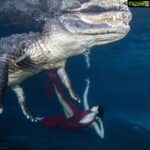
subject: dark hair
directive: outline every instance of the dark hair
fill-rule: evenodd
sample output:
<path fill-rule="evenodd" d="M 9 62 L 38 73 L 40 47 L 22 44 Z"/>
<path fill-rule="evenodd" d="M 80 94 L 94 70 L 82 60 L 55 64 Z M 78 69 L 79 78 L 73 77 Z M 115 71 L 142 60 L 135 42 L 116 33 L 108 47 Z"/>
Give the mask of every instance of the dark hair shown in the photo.
<path fill-rule="evenodd" d="M 100 104 L 98 108 L 98 112 L 97 116 L 101 118 L 102 120 L 104 116 L 104 109 Z"/>

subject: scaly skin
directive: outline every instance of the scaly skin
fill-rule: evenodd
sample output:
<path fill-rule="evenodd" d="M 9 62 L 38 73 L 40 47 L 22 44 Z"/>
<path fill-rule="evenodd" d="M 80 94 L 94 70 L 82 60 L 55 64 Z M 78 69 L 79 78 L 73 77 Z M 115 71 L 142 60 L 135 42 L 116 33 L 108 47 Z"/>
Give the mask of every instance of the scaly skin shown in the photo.
<path fill-rule="evenodd" d="M 26 16 L 28 20 L 23 21 L 23 24 L 30 25 L 35 21 L 41 28 L 43 32 L 37 33 L 33 33 L 33 32 L 21 34 L 16 34 L 0 39 L 0 64 L 2 64 L 0 67 L 0 113 L 3 109 L 2 103 L 3 99 L 5 90 L 10 85 L 17 95 L 19 103 L 25 116 L 33 121 L 37 120 L 30 112 L 27 108 L 24 94 L 22 89 L 19 85 L 25 80 L 30 77 L 46 69 L 58 68 L 58 72 L 64 84 L 68 89 L 70 94 L 74 99 L 78 100 L 78 97 L 74 93 L 72 89 L 67 75 L 65 71 L 65 63 L 67 58 L 84 53 L 86 49 L 91 47 L 95 45 L 99 45 L 108 43 L 116 41 L 121 39 L 126 36 L 130 28 L 128 25 L 131 19 L 131 14 L 128 9 L 127 4 L 125 0 L 86 0 L 85 3 L 80 0 L 29 0 L 24 0 L 20 1 L 16 0 L 7 0 L 4 2 L 0 1 L 0 12 L 3 12 L 6 16 L 11 14 L 15 15 L 19 12 L 18 20 L 16 22 L 15 18 L 12 18 L 11 22 L 20 25 L 21 21 L 20 17 Z"/>

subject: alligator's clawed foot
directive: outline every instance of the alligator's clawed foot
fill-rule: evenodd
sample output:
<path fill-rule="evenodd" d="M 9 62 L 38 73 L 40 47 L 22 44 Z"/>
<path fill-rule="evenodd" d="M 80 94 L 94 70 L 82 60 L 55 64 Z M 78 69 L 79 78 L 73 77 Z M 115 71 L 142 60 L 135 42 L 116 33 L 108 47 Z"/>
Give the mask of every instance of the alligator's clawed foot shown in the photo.
<path fill-rule="evenodd" d="M 44 117 L 36 117 L 36 122 L 38 122 L 44 119 Z"/>
<path fill-rule="evenodd" d="M 32 122 L 36 123 L 42 120 L 43 119 L 45 118 L 41 117 L 36 117 L 30 114 L 30 115 L 25 116 L 28 118 L 26 119 L 28 119 Z"/>
<path fill-rule="evenodd" d="M 21 86 L 18 85 L 12 88 L 13 90 L 16 94 L 18 98 L 18 102 L 22 111 L 26 118 L 30 120 L 32 122 L 37 122 L 42 120 L 44 118 L 40 117 L 42 118 L 38 117 L 36 117 L 32 114 L 31 110 L 30 112 L 27 106 L 27 104 L 23 90 Z"/>
<path fill-rule="evenodd" d="M 79 104 L 81 102 L 80 98 L 77 94 L 73 93 L 71 95 L 72 99 L 76 100 Z"/>

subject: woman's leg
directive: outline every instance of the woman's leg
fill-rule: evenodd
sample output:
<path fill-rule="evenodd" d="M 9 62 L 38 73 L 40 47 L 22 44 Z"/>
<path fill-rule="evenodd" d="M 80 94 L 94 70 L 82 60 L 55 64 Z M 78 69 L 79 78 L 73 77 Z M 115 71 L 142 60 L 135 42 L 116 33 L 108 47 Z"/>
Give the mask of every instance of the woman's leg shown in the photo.
<path fill-rule="evenodd" d="M 61 94 L 59 92 L 56 86 L 57 85 L 53 85 L 57 96 L 60 103 L 62 107 L 66 117 L 69 118 L 73 116 L 74 116 L 73 110 L 71 108 L 68 104 L 67 102 L 66 104 L 66 102 L 63 98 Z"/>
<path fill-rule="evenodd" d="M 48 74 L 52 81 L 56 94 L 58 97 L 58 99 L 60 103 L 61 104 L 65 114 L 67 118 L 69 118 L 73 116 L 78 116 L 79 112 L 80 113 L 76 106 L 69 100 L 64 96 L 63 91 L 60 85 L 59 80 L 57 77 L 58 76 L 54 73 L 50 73 Z"/>
<path fill-rule="evenodd" d="M 66 124 L 66 117 L 64 116 L 55 116 L 47 118 L 46 118 L 41 121 L 41 124 L 46 127 L 53 128 L 65 128 Z"/>

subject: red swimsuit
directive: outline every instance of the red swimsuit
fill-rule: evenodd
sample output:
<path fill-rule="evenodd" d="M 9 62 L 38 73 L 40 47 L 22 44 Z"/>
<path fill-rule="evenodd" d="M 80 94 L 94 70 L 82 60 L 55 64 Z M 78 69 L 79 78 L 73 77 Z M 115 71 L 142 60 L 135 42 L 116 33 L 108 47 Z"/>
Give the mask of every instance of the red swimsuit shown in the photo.
<path fill-rule="evenodd" d="M 82 128 L 89 127 L 95 120 L 95 119 L 91 121 L 90 121 L 87 123 L 80 123 L 80 120 L 86 116 L 87 115 L 93 112 L 89 111 L 91 110 L 86 110 L 82 112 L 80 112 L 74 104 L 65 97 L 62 90 L 60 86 L 56 75 L 54 74 L 56 73 L 50 73 L 48 74 L 51 79 L 53 83 L 53 85 L 55 85 L 59 93 L 62 97 L 63 99 L 70 108 L 72 110 L 73 114 L 73 116 L 69 118 L 65 117 L 65 115 L 54 116 L 52 117 L 46 118 L 42 120 L 42 125 L 46 127 L 53 128 L 59 128 L 66 129 L 77 130 Z"/>

